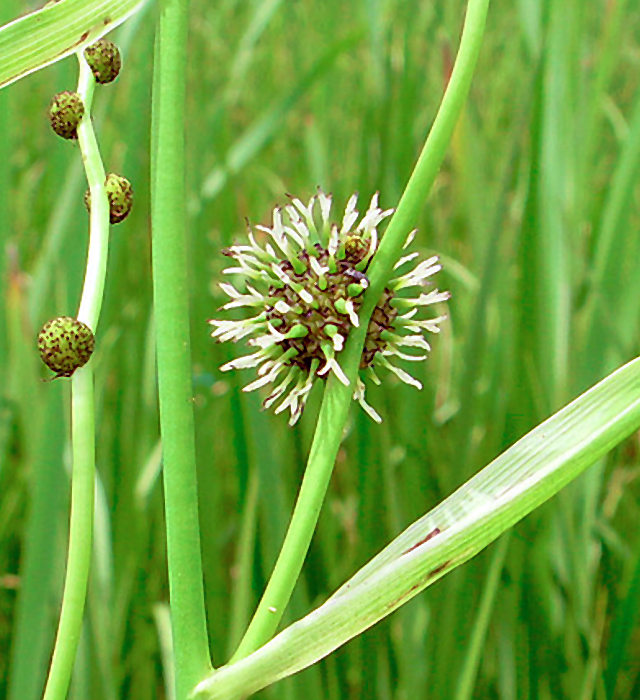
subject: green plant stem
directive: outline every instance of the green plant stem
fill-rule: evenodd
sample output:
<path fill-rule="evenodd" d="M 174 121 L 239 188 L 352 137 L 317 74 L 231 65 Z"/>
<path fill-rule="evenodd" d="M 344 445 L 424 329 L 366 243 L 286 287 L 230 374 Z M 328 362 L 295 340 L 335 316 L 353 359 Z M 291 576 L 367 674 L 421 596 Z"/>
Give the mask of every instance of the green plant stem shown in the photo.
<path fill-rule="evenodd" d="M 393 267 L 399 257 L 407 236 L 417 222 L 419 213 L 427 198 L 446 154 L 454 130 L 467 98 L 473 75 L 482 44 L 487 14 L 490 0 L 469 0 L 458 55 L 440 107 L 417 163 L 368 271 L 370 285 L 365 296 L 360 316 L 368 319 L 391 275 Z"/>
<path fill-rule="evenodd" d="M 109 232 L 109 205 L 105 187 L 105 173 L 90 115 L 95 84 L 95 80 L 89 67 L 82 54 L 78 54 L 80 72 L 79 77 L 78 91 L 85 107 L 85 114 L 78 128 L 78 140 L 91 196 L 90 225 L 90 235 L 84 286 L 77 318 L 86 323 L 95 333 L 100 313 L 104 292 L 108 254 Z"/>
<path fill-rule="evenodd" d="M 511 532 L 506 532 L 499 541 L 493 554 L 480 600 L 477 606 L 476 618 L 469 641 L 467 642 L 465 655 L 458 673 L 456 692 L 454 700 L 472 700 L 476 684 L 478 670 L 486 642 L 487 632 L 495 602 L 500 586 L 500 580 L 509 544 Z"/>
<path fill-rule="evenodd" d="M 158 381 L 165 489 L 165 505 L 171 610 L 176 676 L 176 699 L 183 700 L 210 668 L 205 611 L 199 529 L 194 429 L 185 224 L 184 145 L 184 107 L 188 1 L 184 0 L 164 0 L 161 4 L 157 42 L 153 91 L 152 158 L 152 250 Z"/>
<path fill-rule="evenodd" d="M 81 632 L 91 558 L 94 500 L 95 454 L 94 402 L 93 391 L 93 370 L 87 366 L 76 371 L 72 378 L 72 444 L 73 466 L 69 545 L 67 568 L 60 620 L 51 666 L 44 695 L 44 700 L 62 700 L 66 698 Z"/>
<path fill-rule="evenodd" d="M 76 371 L 72 378 L 72 451 L 73 457 L 72 498 L 68 560 L 61 614 L 51 667 L 43 700 L 64 700 L 67 693 L 82 627 L 92 549 L 95 463 L 95 425 L 92 369 L 88 366 Z M 78 318 L 95 331 L 101 309 L 106 273 L 109 227 L 109 206 L 104 186 L 105 174 L 92 125 L 90 113 L 95 81 L 82 54 L 78 54 L 80 69 L 78 91 L 85 107 L 85 114 L 78 128 L 78 141 L 92 197 L 88 258 Z"/>
<path fill-rule="evenodd" d="M 419 159 L 394 216 L 383 238 L 368 275 L 370 283 L 360 311 L 360 326 L 350 336 L 341 358 L 341 365 L 353 385 L 358 369 L 369 318 L 388 280 L 408 234 L 416 221 L 420 208 L 426 199 L 443 160 L 454 129 L 465 102 L 481 46 L 489 0 L 469 0 L 460 47 L 452 75 L 437 116 Z M 231 663 L 246 657 L 270 639 L 276 630 L 299 575 L 315 529 L 346 423 L 353 390 L 332 377 L 328 381 L 303 481 L 288 531 L 273 573 L 253 619 Z"/>

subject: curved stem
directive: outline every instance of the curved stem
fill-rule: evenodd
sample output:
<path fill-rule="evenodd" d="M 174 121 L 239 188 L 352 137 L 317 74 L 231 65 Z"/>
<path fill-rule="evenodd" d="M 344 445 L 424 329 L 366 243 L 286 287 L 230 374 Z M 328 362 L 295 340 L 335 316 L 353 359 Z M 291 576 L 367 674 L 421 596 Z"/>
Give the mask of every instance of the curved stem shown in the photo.
<path fill-rule="evenodd" d="M 105 187 L 106 177 L 90 115 L 95 81 L 90 69 L 82 54 L 78 54 L 80 70 L 78 90 L 85 107 L 85 114 L 78 128 L 78 140 L 91 196 L 90 223 L 90 233 L 86 272 L 82 296 L 78 313 L 78 320 L 84 322 L 95 332 L 99 317 L 103 298 L 108 254 L 109 230 L 109 205 Z"/>
<path fill-rule="evenodd" d="M 419 158 L 368 272 L 370 285 L 365 296 L 361 317 L 374 307 L 390 277 L 395 263 L 399 257 L 407 236 L 415 225 L 418 215 L 428 196 L 446 154 L 453 132 L 466 101 L 482 43 L 489 4 L 490 0 L 469 0 L 459 49 L 451 76 L 440 107 Z"/>
<path fill-rule="evenodd" d="M 298 578 L 316 526 L 347 417 L 350 400 L 350 390 L 335 379 L 334 384 L 345 389 L 347 400 L 336 400 L 336 395 L 327 389 L 334 380 L 330 379 L 323 401 L 307 465 L 293 515 L 281 550 L 272 575 L 255 614 L 248 629 L 230 663 L 249 655 L 272 637 L 275 632 Z"/>
<path fill-rule="evenodd" d="M 72 495 L 68 559 L 61 613 L 52 662 L 43 700 L 62 700 L 66 698 L 81 632 L 91 558 L 94 500 L 95 448 L 93 374 L 91 367 L 83 367 L 75 372 L 72 378 L 72 452 L 73 456 Z"/>
<path fill-rule="evenodd" d="M 93 372 L 89 365 L 77 370 L 72 377 L 72 448 L 73 464 L 69 546 L 67 568 L 60 620 L 44 700 L 65 700 L 68 690 L 82 627 L 92 549 L 95 467 L 95 426 L 93 384 Z M 78 318 L 85 323 L 95 332 L 101 308 L 106 274 L 109 226 L 109 207 L 105 187 L 105 174 L 92 125 L 90 113 L 95 80 L 82 54 L 78 54 L 80 69 L 78 90 L 86 110 L 78 129 L 78 141 L 91 193 L 90 233 L 87 266 Z"/>
<path fill-rule="evenodd" d="M 253 619 L 231 663 L 248 656 L 273 637 L 299 575 L 314 532 L 341 440 L 353 392 L 352 387 L 357 374 L 369 318 L 387 282 L 407 236 L 417 218 L 419 210 L 426 199 L 443 160 L 455 126 L 466 100 L 482 42 L 489 0 L 469 0 L 460 47 L 452 75 L 437 116 L 419 159 L 368 273 L 370 283 L 360 311 L 360 326 L 352 331 L 341 357 L 341 366 L 351 381 L 351 387 L 346 387 L 333 376 L 328 381 L 302 485 L 287 534 L 273 573 Z"/>

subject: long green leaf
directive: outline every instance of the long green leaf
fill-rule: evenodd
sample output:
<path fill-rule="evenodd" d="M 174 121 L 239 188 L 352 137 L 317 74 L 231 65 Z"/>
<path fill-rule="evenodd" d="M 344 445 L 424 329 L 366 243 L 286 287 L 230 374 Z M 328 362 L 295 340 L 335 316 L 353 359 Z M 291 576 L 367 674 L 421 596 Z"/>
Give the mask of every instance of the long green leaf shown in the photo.
<path fill-rule="evenodd" d="M 0 88 L 90 45 L 123 22 L 143 4 L 144 0 L 60 0 L 48 3 L 42 8 L 0 28 Z"/>
<path fill-rule="evenodd" d="M 621 368 L 536 428 L 510 448 L 438 506 L 411 526 L 341 588 L 324 605 L 291 626 L 250 656 L 218 671 L 200 684 L 195 695 L 200 700 L 244 696 L 311 665 L 395 610 L 446 573 L 474 556 L 506 530 L 548 499 L 640 426 L 640 357 Z"/>

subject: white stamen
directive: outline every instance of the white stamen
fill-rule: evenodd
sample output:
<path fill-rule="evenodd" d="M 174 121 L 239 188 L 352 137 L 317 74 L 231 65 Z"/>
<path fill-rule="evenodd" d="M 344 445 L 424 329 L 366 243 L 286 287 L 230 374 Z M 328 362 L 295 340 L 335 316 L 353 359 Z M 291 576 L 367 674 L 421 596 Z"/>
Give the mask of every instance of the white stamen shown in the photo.
<path fill-rule="evenodd" d="M 351 322 L 355 327 L 359 327 L 359 317 L 355 311 L 353 302 L 350 298 L 345 301 L 345 306 L 346 310 Z"/>
<path fill-rule="evenodd" d="M 420 335 L 413 335 L 411 336 L 398 336 L 396 342 L 398 346 L 415 347 L 430 351 L 431 347 L 424 337 Z"/>
<path fill-rule="evenodd" d="M 397 263 L 394 266 L 394 270 L 399 268 L 405 264 L 405 263 L 409 262 L 419 256 L 419 252 L 415 252 L 403 257 L 399 259 Z"/>
<path fill-rule="evenodd" d="M 342 234 L 349 232 L 357 219 L 358 213 L 355 208 L 357 203 L 358 195 L 356 192 L 349 200 L 345 212 L 343 219 L 341 231 Z"/>
<path fill-rule="evenodd" d="M 321 216 L 324 224 L 328 223 L 332 201 L 331 195 L 326 195 L 323 191 L 319 191 L 317 195 L 318 200 L 320 205 L 321 212 Z"/>
<path fill-rule="evenodd" d="M 275 305 L 274 309 L 283 315 L 288 313 L 292 310 L 291 306 L 282 300 L 278 300 Z"/>
<path fill-rule="evenodd" d="M 291 382 L 300 371 L 297 367 L 291 367 L 284 379 L 272 392 L 264 402 L 265 408 L 270 408 L 271 405 L 280 398 L 280 396 L 284 393 Z"/>
<path fill-rule="evenodd" d="M 382 364 L 396 375 L 400 380 L 409 385 L 414 386 L 418 389 L 422 389 L 422 384 L 416 379 L 403 370 L 391 364 L 385 357 L 378 354 L 376 358 L 380 364 Z"/>
<path fill-rule="evenodd" d="M 354 393 L 354 397 L 369 416 L 377 423 L 381 423 L 382 419 L 372 406 L 365 401 L 365 385 L 359 377 L 357 380 L 356 389 Z"/>
<path fill-rule="evenodd" d="M 231 284 L 227 283 L 220 283 L 219 285 L 222 290 L 230 297 L 235 299 L 239 298 L 243 295 L 235 289 Z"/>
<path fill-rule="evenodd" d="M 409 355 L 400 351 L 397 347 L 389 343 L 383 352 L 384 355 L 394 355 L 402 359 L 409 361 L 420 361 L 428 359 L 426 355 L 421 355 L 417 356 Z"/>
<path fill-rule="evenodd" d="M 309 264 L 313 272 L 319 277 L 323 276 L 325 274 L 329 271 L 329 267 L 321 265 L 319 261 L 313 256 L 309 256 Z"/>
<path fill-rule="evenodd" d="M 340 234 L 337 226 L 335 224 L 331 226 L 331 231 L 328 245 L 328 249 L 329 255 L 333 257 L 337 251 L 339 246 L 340 240 Z"/>
<path fill-rule="evenodd" d="M 221 371 L 228 371 L 232 369 L 242 369 L 255 367 L 267 359 L 266 358 L 262 350 L 259 351 L 250 355 L 239 357 L 227 363 L 220 367 Z"/>
<path fill-rule="evenodd" d="M 415 230 L 411 231 L 406 240 L 403 246 L 403 250 L 409 247 L 413 241 L 417 233 L 417 229 L 413 229 Z"/>
<path fill-rule="evenodd" d="M 334 358 L 329 358 L 331 359 L 327 359 L 325 366 L 316 373 L 321 376 L 325 374 L 330 370 L 332 370 L 341 383 L 348 387 L 350 383 L 346 375 L 342 369 L 339 364 Z"/>

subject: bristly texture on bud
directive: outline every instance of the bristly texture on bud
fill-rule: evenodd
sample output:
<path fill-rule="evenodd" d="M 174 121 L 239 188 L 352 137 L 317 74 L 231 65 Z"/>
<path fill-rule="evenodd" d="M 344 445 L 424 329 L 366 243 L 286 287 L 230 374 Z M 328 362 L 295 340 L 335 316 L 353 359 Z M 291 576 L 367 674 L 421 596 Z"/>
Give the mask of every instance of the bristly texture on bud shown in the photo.
<path fill-rule="evenodd" d="M 86 60 L 94 76 L 97 83 L 106 84 L 115 80 L 121 69 L 122 63 L 120 51 L 114 43 L 104 39 L 100 39 L 94 44 L 85 49 L 84 54 Z"/>
<path fill-rule="evenodd" d="M 129 214 L 132 208 L 133 202 L 133 190 L 131 184 L 126 178 L 111 173 L 106 176 L 105 185 L 109 203 L 110 223 L 115 224 L 122 222 Z M 84 196 L 84 203 L 89 212 L 91 208 L 91 194 L 89 189 L 87 189 Z"/>
<path fill-rule="evenodd" d="M 307 205 L 294 197 L 285 209 L 275 208 L 272 227 L 256 226 L 256 230 L 267 235 L 262 246 L 253 230 L 248 231 L 248 245 L 235 245 L 222 252 L 236 262 L 223 273 L 236 276 L 234 285 L 221 282 L 220 286 L 231 299 L 222 309 L 247 308 L 257 314 L 245 320 L 212 320 L 213 336 L 221 341 L 236 341 L 246 338 L 257 351 L 225 364 L 222 370 L 257 367 L 258 379 L 244 388 L 247 392 L 269 384 L 275 385 L 263 405 L 268 408 L 285 396 L 274 412 L 290 411 L 290 425 L 300 417 L 316 377 L 326 378 L 331 371 L 346 386 L 349 382 L 337 360 L 352 327 L 359 325 L 358 311 L 367 283 L 366 270 L 378 246 L 378 225 L 394 212 L 378 208 L 378 193 L 374 195 L 367 211 L 358 223 L 357 194 L 350 198 L 340 225 L 330 223 L 331 197 L 319 190 Z M 424 336 L 426 332 L 437 333 L 444 316 L 423 320 L 415 317 L 422 308 L 448 299 L 451 294 L 434 289 L 411 298 L 402 295 L 400 290 L 431 285 L 429 278 L 441 269 L 437 257 L 431 257 L 389 283 L 370 318 L 359 372 L 380 384 L 376 369 L 384 367 L 408 384 L 421 388 L 421 383 L 391 362 L 392 357 L 413 361 L 424 360 L 430 347 Z M 382 419 L 364 399 L 365 385 L 359 375 L 353 396 L 375 421 Z M 399 270 L 418 256 L 417 252 L 401 257 L 394 269 Z M 401 351 L 403 347 L 424 352 L 416 355 Z M 405 245 L 409 245 L 415 236 L 413 231 Z"/>
<path fill-rule="evenodd" d="M 49 116 L 51 125 L 55 133 L 66 139 L 77 139 L 77 128 L 84 114 L 85 110 L 82 100 L 79 94 L 75 92 L 64 91 L 55 95 L 49 107 Z"/>
<path fill-rule="evenodd" d="M 43 327 L 38 336 L 38 349 L 42 360 L 50 369 L 56 373 L 55 377 L 70 377 L 79 368 L 85 365 L 91 357 L 95 347 L 95 338 L 91 329 L 81 321 L 70 317 L 59 317 L 47 322 Z"/>

